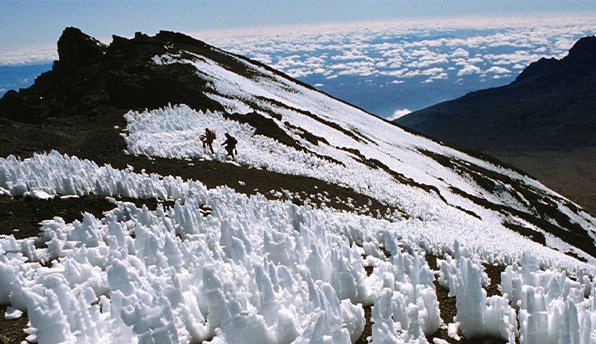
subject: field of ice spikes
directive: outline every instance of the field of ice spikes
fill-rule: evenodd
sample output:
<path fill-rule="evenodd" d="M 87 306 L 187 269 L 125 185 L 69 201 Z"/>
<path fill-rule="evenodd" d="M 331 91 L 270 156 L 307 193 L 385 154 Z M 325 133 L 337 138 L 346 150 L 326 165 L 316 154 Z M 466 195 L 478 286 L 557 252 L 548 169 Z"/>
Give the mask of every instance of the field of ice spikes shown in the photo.
<path fill-rule="evenodd" d="M 98 218 L 86 213 L 82 222 L 66 223 L 59 217 L 43 222 L 41 238 L 16 240 L 11 235 L 0 239 L 0 303 L 12 305 L 9 312 L 26 311 L 30 320 L 29 339 L 41 343 L 196 343 L 351 343 L 361 335 L 365 322 L 363 306 L 372 304 L 372 343 L 426 342 L 426 337 L 442 326 L 459 329 L 467 337 L 490 335 L 513 341 L 517 333 L 522 343 L 590 343 L 596 339 L 596 290 L 588 276 L 594 268 L 562 255 L 553 257 L 553 251 L 528 240 L 513 248 L 502 235 L 500 244 L 486 245 L 481 232 L 470 228 L 465 236 L 456 228 L 441 228 L 441 222 L 418 220 L 390 222 L 324 208 L 299 207 L 288 202 L 270 201 L 259 195 L 248 197 L 227 188 L 206 189 L 201 183 L 116 169 L 52 152 L 21 161 L 13 157 L 0 160 L 0 193 L 36 197 L 102 195 L 176 200 L 175 206 L 153 210 L 114 200 L 115 209 Z M 435 277 L 424 257 L 427 252 L 442 256 L 438 279 L 457 299 L 457 317 L 442 325 L 433 282 Z M 482 262 L 505 262 L 520 261 L 502 273 L 502 296 L 486 297 Z M 575 273 L 572 281 L 562 269 Z M 369 276 L 364 267 L 374 267 Z M 200 209 L 212 209 L 208 215 Z"/>

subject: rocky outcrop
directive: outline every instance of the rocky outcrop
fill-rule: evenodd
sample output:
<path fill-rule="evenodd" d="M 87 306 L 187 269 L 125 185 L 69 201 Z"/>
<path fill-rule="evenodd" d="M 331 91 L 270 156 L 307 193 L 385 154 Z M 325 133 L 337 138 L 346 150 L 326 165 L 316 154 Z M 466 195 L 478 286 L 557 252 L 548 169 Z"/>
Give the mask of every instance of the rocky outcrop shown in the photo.
<path fill-rule="evenodd" d="M 39 76 L 31 87 L 18 92 L 8 91 L 0 101 L 0 118 L 7 118 L 18 122 L 42 123 L 53 118 L 73 116 L 96 116 L 104 112 L 105 107 L 120 109 L 154 108 L 172 103 L 184 103 L 198 110 L 218 110 L 221 106 L 215 103 L 198 91 L 204 88 L 204 83 L 201 79 L 194 77 L 194 69 L 188 65 L 178 64 L 163 66 L 151 63 L 151 57 L 165 53 L 167 48 L 175 49 L 181 46 L 199 51 L 211 49 L 207 44 L 182 34 L 162 31 L 153 38 L 138 32 L 132 39 L 114 36 L 112 42 L 108 47 L 76 28 L 66 28 L 58 42 L 59 60 L 54 63 L 52 70 Z"/>
<path fill-rule="evenodd" d="M 539 83 L 546 83 L 550 84 L 554 87 L 563 82 L 568 83 L 572 83 L 581 79 L 593 77 L 593 74 L 596 69 L 596 37 L 592 36 L 580 39 L 569 51 L 568 55 L 560 60 L 552 58 L 549 59 L 543 58 L 538 61 L 531 64 L 516 78 L 514 84 L 521 84 L 528 85 L 534 82 Z"/>
<path fill-rule="evenodd" d="M 82 67 L 100 62 L 106 50 L 106 46 L 92 37 L 81 32 L 79 28 L 69 27 L 64 30 L 57 44 L 59 57 L 58 65 L 65 68 Z"/>

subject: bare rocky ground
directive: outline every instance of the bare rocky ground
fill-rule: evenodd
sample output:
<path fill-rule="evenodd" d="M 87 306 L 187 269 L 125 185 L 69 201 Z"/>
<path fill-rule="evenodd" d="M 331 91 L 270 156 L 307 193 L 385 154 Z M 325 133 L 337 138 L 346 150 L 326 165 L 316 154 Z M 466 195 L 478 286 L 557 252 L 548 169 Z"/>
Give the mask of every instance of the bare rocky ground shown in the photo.
<path fill-rule="evenodd" d="M 549 187 L 578 204 L 591 215 L 596 216 L 596 148 L 577 148 L 560 151 L 535 151 L 506 152 L 495 150 L 488 153 L 504 161 L 523 169 Z"/>
<path fill-rule="evenodd" d="M 23 330 L 27 328 L 28 318 L 25 313 L 21 318 L 14 320 L 6 320 L 5 317 L 6 306 L 0 306 L 0 344 L 11 344 L 20 343 L 25 340 L 28 335 Z"/>

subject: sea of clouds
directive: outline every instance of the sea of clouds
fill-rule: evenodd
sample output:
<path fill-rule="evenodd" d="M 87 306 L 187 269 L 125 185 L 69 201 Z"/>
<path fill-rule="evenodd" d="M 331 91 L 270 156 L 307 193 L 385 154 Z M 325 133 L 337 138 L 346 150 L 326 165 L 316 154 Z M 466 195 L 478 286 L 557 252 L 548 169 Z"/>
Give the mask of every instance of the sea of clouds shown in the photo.
<path fill-rule="evenodd" d="M 404 114 L 402 109 L 415 110 L 446 100 L 461 96 L 471 91 L 510 83 L 529 64 L 543 57 L 562 58 L 579 38 L 594 34 L 596 17 L 585 16 L 563 17 L 557 18 L 491 18 L 448 20 L 413 20 L 409 21 L 311 27 L 295 27 L 273 32 L 267 30 L 248 32 L 244 31 L 200 33 L 195 36 L 224 49 L 256 59 L 331 94 L 384 117 L 396 118 Z"/>

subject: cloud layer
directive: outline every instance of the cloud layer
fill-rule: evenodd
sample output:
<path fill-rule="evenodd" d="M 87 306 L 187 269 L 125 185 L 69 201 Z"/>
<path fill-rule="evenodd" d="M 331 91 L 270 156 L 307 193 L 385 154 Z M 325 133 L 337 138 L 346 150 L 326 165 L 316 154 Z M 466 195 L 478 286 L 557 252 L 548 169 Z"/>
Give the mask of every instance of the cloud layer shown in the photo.
<path fill-rule="evenodd" d="M 431 83 L 439 80 L 454 79 L 474 75 L 482 79 L 495 79 L 513 76 L 530 63 L 542 57 L 562 57 L 578 38 L 594 33 L 596 17 L 512 19 L 508 21 L 481 22 L 474 20 L 431 22 L 383 23 L 337 27 L 303 28 L 286 29 L 282 32 L 235 33 L 236 35 L 199 34 L 198 36 L 228 50 L 257 59 L 298 78 L 316 76 L 325 79 L 333 79 L 341 76 L 386 77 L 388 83 L 399 84 L 405 79 L 413 78 L 422 83 Z"/>
<path fill-rule="evenodd" d="M 11 66 L 26 65 L 47 63 L 57 59 L 58 57 L 56 46 L 55 42 L 54 44 L 30 46 L 17 48 L 6 48 L 0 47 L 0 66 Z"/>
<path fill-rule="evenodd" d="M 403 109 L 396 109 L 391 116 L 387 117 L 387 120 L 393 121 L 394 120 L 404 116 L 412 112 L 411 110 L 405 108 Z"/>

